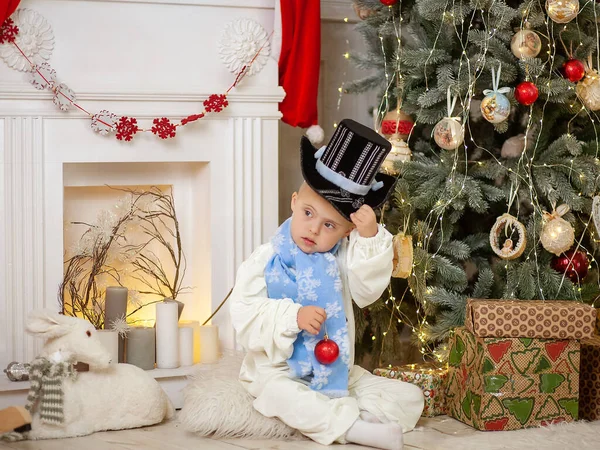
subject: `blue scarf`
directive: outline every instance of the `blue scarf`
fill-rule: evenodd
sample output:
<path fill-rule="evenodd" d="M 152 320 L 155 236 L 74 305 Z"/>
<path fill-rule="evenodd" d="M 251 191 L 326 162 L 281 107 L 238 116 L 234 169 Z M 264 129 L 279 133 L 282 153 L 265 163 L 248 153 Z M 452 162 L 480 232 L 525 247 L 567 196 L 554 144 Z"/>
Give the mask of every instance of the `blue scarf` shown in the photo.
<path fill-rule="evenodd" d="M 325 309 L 327 317 L 318 335 L 313 335 L 305 331 L 301 332 L 296 339 L 292 356 L 287 360 L 292 377 L 303 379 L 310 383 L 311 389 L 333 398 L 348 396 L 348 383 L 350 356 L 348 331 L 342 296 L 342 284 L 335 254 L 340 246 L 339 241 L 330 252 L 306 254 L 294 243 L 290 233 L 291 218 L 280 226 L 271 242 L 275 252 L 264 270 L 269 298 L 276 299 L 290 298 L 303 306 L 313 305 Z M 339 358 L 331 365 L 323 365 L 316 360 L 314 350 L 317 343 L 324 338 L 326 330 L 330 339 L 336 342 L 340 350 Z"/>

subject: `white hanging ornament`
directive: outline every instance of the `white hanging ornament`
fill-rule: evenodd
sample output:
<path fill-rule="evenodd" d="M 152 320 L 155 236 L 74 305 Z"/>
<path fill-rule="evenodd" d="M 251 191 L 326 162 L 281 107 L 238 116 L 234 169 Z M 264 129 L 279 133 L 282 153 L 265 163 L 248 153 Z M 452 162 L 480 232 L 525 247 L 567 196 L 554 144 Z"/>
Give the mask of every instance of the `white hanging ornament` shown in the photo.
<path fill-rule="evenodd" d="M 50 59 L 54 45 L 54 37 L 52 29 L 50 25 L 43 16 L 34 10 L 23 8 L 15 11 L 10 17 L 19 30 L 15 40 L 16 45 L 6 42 L 0 45 L 0 56 L 6 63 L 10 67 L 16 70 L 24 72 L 31 70 L 30 60 L 33 64 L 39 64 Z M 22 50 L 20 52 L 17 46 Z"/>
<path fill-rule="evenodd" d="M 457 99 L 457 97 L 452 98 L 450 88 L 448 88 L 447 95 L 448 116 L 444 118 L 435 125 L 432 133 L 436 144 L 440 147 L 447 150 L 455 150 L 464 142 L 464 130 L 459 117 L 452 117 L 452 113 L 454 109 Z"/>
<path fill-rule="evenodd" d="M 586 108 L 592 111 L 596 111 L 600 110 L 600 74 L 595 70 L 593 68 L 591 55 L 589 55 L 586 66 L 586 74 L 582 80 L 576 84 L 576 92 L 579 98 Z"/>
<path fill-rule="evenodd" d="M 54 92 L 53 103 L 63 111 L 67 111 L 75 101 L 75 94 L 66 84 L 62 83 L 54 88 Z"/>
<path fill-rule="evenodd" d="M 489 123 L 500 123 L 507 119 L 510 113 L 510 103 L 505 94 L 510 92 L 510 88 L 506 87 L 498 88 L 499 84 L 501 71 L 501 65 L 499 65 L 497 76 L 493 67 L 492 69 L 492 79 L 493 89 L 491 90 L 486 89 L 483 92 L 485 96 L 480 105 L 480 109 L 483 116 Z"/>
<path fill-rule="evenodd" d="M 270 52 L 270 46 L 269 37 L 262 25 L 251 19 L 244 18 L 235 20 L 227 24 L 218 43 L 220 58 L 231 73 L 238 73 L 244 67 L 252 63 L 247 72 L 250 76 L 260 72 L 268 60 Z M 256 55 L 261 48 L 260 54 Z"/>
<path fill-rule="evenodd" d="M 569 249 L 573 244 L 575 239 L 574 234 L 574 230 L 571 224 L 562 218 L 569 210 L 568 206 L 563 204 L 553 210 L 552 214 L 545 212 L 543 213 L 545 223 L 542 230 L 540 238 L 543 247 L 549 252 L 558 256 Z"/>
<path fill-rule="evenodd" d="M 541 39 L 535 31 L 528 29 L 522 29 L 513 36 L 511 43 L 511 50 L 516 57 L 520 59 L 527 58 L 534 58 L 540 53 L 542 45 Z"/>
<path fill-rule="evenodd" d="M 567 23 L 574 19 L 578 15 L 579 9 L 579 0 L 546 0 L 546 10 L 548 15 L 554 22 L 559 23 Z"/>
<path fill-rule="evenodd" d="M 40 65 L 35 65 L 32 71 L 28 75 L 30 83 L 38 90 L 43 90 L 48 88 L 52 89 L 56 83 L 56 71 L 51 67 L 49 63 L 45 62 Z"/>
<path fill-rule="evenodd" d="M 526 247 L 526 233 L 524 225 L 518 221 L 515 217 L 505 212 L 502 216 L 498 217 L 490 232 L 490 244 L 493 251 L 503 259 L 508 260 L 516 259 L 522 255 Z M 501 248 L 499 242 L 503 230 L 507 235 L 509 227 L 516 231 L 519 240 L 515 243 L 512 238 L 512 234 L 506 239 Z"/>
<path fill-rule="evenodd" d="M 114 131 L 119 120 L 119 116 L 107 110 L 102 110 L 96 114 L 92 117 L 91 126 L 92 130 L 102 135 L 106 135 L 110 132 Z"/>
<path fill-rule="evenodd" d="M 411 160 L 412 153 L 407 143 L 403 140 L 399 138 L 394 138 L 389 141 L 392 145 L 392 149 L 383 162 L 381 166 L 381 171 L 388 174 L 395 176 L 399 175 L 398 163 L 403 163 Z"/>

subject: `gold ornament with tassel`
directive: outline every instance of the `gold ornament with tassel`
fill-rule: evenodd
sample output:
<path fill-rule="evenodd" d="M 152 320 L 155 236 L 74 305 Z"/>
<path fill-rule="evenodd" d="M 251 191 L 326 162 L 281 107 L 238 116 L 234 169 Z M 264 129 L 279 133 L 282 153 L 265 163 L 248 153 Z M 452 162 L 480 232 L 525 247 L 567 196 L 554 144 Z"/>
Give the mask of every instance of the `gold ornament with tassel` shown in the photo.
<path fill-rule="evenodd" d="M 600 110 L 600 75 L 593 67 L 592 57 L 590 53 L 586 66 L 586 73 L 583 79 L 577 83 L 576 92 L 579 98 L 585 107 L 592 111 L 596 111 Z"/>
<path fill-rule="evenodd" d="M 393 237 L 393 248 L 394 252 L 392 277 L 399 278 L 407 278 L 412 274 L 413 260 L 413 253 L 412 236 L 406 235 L 402 231 Z"/>

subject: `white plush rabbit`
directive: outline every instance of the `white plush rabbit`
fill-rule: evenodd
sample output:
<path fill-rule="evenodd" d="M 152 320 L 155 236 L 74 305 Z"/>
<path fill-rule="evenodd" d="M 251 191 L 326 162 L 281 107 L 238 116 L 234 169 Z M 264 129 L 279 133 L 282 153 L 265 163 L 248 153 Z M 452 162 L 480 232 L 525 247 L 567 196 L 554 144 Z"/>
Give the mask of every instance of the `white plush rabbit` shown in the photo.
<path fill-rule="evenodd" d="M 62 377 L 62 419 L 60 423 L 47 423 L 40 415 L 40 405 L 34 409 L 32 428 L 25 438 L 32 439 L 62 438 L 87 435 L 99 431 L 126 429 L 152 425 L 172 417 L 174 413 L 174 408 L 167 396 L 153 377 L 134 365 L 113 363 L 108 352 L 101 343 L 93 326 L 86 320 L 61 315 L 50 310 L 36 310 L 30 314 L 27 324 L 27 332 L 45 339 L 45 344 L 39 356 L 47 359 L 54 363 L 69 361 L 79 361 L 90 365 L 90 371 L 77 373 L 75 377 Z"/>

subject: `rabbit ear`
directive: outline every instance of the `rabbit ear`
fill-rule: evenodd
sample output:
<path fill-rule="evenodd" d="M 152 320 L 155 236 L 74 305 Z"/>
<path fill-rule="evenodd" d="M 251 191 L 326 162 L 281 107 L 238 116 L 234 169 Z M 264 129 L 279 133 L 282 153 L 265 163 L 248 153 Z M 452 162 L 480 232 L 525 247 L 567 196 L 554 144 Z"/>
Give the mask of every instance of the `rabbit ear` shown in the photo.
<path fill-rule="evenodd" d="M 76 319 L 58 314 L 54 311 L 47 309 L 39 309 L 31 312 L 29 315 L 26 326 L 26 330 L 31 334 L 39 336 L 46 339 L 59 337 L 68 333 L 72 328 Z"/>

